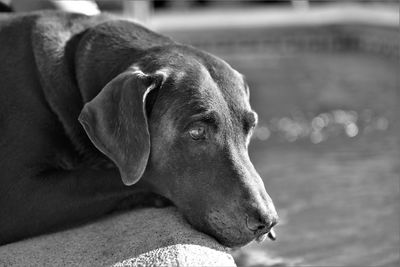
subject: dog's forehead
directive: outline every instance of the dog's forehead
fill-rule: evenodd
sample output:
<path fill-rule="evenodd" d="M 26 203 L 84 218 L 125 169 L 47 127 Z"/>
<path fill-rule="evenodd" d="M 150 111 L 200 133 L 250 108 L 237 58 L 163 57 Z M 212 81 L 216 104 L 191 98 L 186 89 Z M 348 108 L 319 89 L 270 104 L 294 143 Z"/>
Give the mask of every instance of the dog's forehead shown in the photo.
<path fill-rule="evenodd" d="M 221 59 L 220 62 L 214 62 L 214 64 L 207 62 L 208 64 L 197 63 L 178 68 L 171 68 L 173 69 L 164 68 L 161 70 L 171 77 L 173 84 L 182 92 L 186 92 L 185 99 L 190 98 L 196 100 L 198 104 L 204 105 L 211 109 L 224 110 L 240 110 L 247 111 L 251 110 L 249 100 L 248 86 L 245 81 L 244 76 L 224 62 Z"/>
<path fill-rule="evenodd" d="M 163 110 L 171 109 L 174 112 L 191 111 L 192 113 L 199 112 L 206 110 L 214 110 L 223 115 L 227 115 L 242 116 L 242 114 L 251 112 L 249 97 L 248 87 L 242 74 L 235 70 L 226 62 L 219 58 L 207 53 L 191 47 L 178 45 L 165 48 L 158 48 L 152 53 L 143 58 L 137 67 L 147 73 L 159 73 L 166 77 L 158 96 L 164 100 L 158 103 L 166 103 Z"/>
<path fill-rule="evenodd" d="M 238 108 L 246 110 L 250 110 L 249 93 L 248 86 L 243 75 L 228 65 L 226 68 L 218 68 L 211 71 L 214 71 L 213 79 L 217 84 L 219 89 L 233 109 Z"/>

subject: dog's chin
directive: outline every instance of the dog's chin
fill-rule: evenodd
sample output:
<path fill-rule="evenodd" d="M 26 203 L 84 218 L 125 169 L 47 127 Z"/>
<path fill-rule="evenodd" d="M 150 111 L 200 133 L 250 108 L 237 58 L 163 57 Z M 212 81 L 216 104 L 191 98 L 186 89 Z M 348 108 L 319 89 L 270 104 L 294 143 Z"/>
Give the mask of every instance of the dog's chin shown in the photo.
<path fill-rule="evenodd" d="M 218 241 L 218 242 L 224 246 L 231 248 L 238 248 L 244 246 L 254 240 L 254 236 L 252 235 L 243 235 L 239 237 L 230 235 L 226 235 L 216 234 L 212 236 Z"/>
<path fill-rule="evenodd" d="M 217 240 L 222 245 L 227 247 L 234 248 L 241 247 L 253 241 L 256 237 L 253 231 L 250 231 L 246 226 L 245 221 L 242 223 L 234 219 L 225 218 L 208 216 L 197 221 L 192 221 L 190 220 L 193 226 L 202 232 L 207 234 Z"/>

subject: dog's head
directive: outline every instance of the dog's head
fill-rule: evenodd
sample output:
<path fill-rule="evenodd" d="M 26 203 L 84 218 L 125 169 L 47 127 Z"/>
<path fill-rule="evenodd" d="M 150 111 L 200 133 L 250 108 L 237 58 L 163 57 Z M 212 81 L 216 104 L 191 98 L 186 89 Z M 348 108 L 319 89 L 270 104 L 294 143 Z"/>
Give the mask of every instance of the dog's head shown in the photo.
<path fill-rule="evenodd" d="M 157 192 L 172 201 L 184 215 L 190 223 L 198 229 L 213 236 L 224 245 L 231 246 L 243 245 L 258 237 L 268 234 L 277 222 L 277 214 L 271 199 L 265 190 L 263 182 L 249 159 L 248 146 L 252 132 L 257 123 L 257 115 L 251 108 L 249 102 L 249 91 L 243 77 L 222 60 L 189 47 L 175 45 L 167 48 L 156 48 L 106 85 L 104 89 L 92 100 L 85 105 L 80 116 L 80 120 L 91 140 L 97 148 L 114 161 L 120 171 L 123 182 L 129 186 L 141 179 L 145 179 L 152 184 Z"/>

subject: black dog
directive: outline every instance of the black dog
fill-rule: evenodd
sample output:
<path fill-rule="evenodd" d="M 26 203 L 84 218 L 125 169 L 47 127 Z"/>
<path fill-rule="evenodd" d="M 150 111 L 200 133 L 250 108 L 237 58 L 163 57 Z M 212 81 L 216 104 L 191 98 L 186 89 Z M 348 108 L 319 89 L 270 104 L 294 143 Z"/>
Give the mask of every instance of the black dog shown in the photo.
<path fill-rule="evenodd" d="M 273 239 L 272 227 L 277 223 L 277 214 L 260 178 L 249 159 L 247 149 L 251 133 L 257 122 L 257 117 L 249 105 L 249 90 L 242 76 L 221 59 L 189 46 L 183 45 L 131 22 L 111 18 L 104 15 L 89 17 L 82 15 L 46 12 L 21 15 L 1 15 L 0 20 L 0 214 L 0 245 L 103 215 L 117 209 L 123 204 L 140 203 L 152 194 L 162 196 L 173 202 L 195 228 L 211 235 L 227 246 L 239 246 L 267 234 Z"/>

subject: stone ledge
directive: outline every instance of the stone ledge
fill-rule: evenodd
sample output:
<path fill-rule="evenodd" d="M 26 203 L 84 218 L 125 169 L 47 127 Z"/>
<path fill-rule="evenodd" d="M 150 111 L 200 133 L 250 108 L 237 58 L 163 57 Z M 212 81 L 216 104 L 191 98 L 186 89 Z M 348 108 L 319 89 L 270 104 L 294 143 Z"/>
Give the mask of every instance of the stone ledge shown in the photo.
<path fill-rule="evenodd" d="M 162 265 L 175 266 L 236 266 L 231 256 L 224 247 L 210 237 L 193 229 L 173 207 L 159 209 L 153 208 L 140 209 L 112 216 L 83 226 L 10 244 L 0 247 L 0 266 L 113 266 L 158 266 Z"/>

